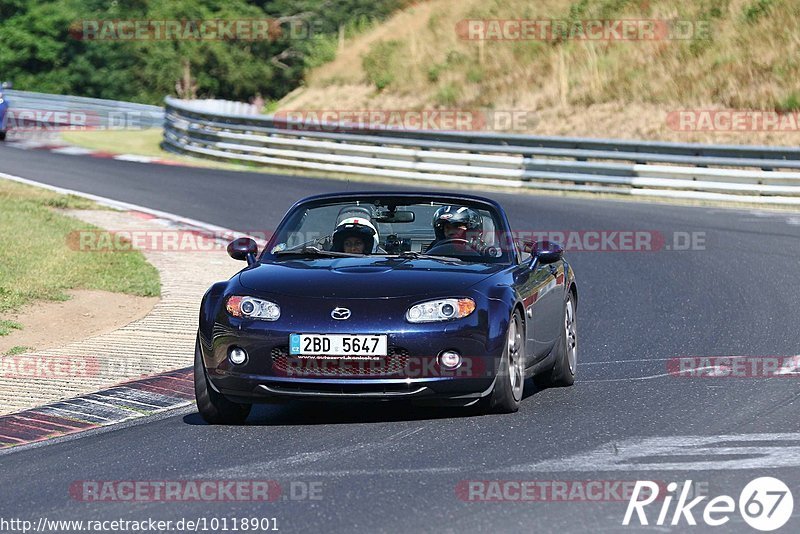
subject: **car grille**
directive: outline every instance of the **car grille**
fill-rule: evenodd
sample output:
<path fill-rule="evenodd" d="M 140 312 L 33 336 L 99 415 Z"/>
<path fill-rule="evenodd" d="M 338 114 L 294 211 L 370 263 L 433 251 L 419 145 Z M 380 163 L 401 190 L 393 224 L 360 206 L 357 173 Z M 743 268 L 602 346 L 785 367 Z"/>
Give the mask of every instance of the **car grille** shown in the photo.
<path fill-rule="evenodd" d="M 409 362 L 409 352 L 405 349 L 397 347 L 390 347 L 387 356 L 372 360 L 354 360 L 343 358 L 328 359 L 308 358 L 299 358 L 289 355 L 287 346 L 273 348 L 271 352 L 273 373 L 280 376 L 308 377 L 383 377 L 402 376 Z"/>

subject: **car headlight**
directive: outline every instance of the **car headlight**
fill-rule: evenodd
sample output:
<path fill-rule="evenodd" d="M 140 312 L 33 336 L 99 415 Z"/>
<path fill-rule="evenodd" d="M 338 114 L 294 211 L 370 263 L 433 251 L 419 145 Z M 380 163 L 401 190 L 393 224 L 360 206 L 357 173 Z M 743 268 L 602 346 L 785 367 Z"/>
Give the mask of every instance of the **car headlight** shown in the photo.
<path fill-rule="evenodd" d="M 450 299 L 444 299 L 434 300 L 417 304 L 409 308 L 406 314 L 406 319 L 410 322 L 415 323 L 419 323 L 443 321 L 461 318 L 468 316 L 474 311 L 476 306 L 474 301 L 469 298 L 462 298 L 460 299 L 452 298 Z"/>
<path fill-rule="evenodd" d="M 265 300 L 251 297 L 233 296 L 228 299 L 226 308 L 229 314 L 235 317 L 242 317 L 272 321 L 277 320 L 280 316 L 280 307 L 275 303 Z"/>

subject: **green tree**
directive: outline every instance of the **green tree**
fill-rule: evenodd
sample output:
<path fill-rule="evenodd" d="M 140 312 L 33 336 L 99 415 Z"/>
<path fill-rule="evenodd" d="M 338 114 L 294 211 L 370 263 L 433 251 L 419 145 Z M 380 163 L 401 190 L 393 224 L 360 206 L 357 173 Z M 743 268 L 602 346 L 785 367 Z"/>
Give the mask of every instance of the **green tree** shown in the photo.
<path fill-rule="evenodd" d="M 301 83 L 311 55 L 319 56 L 319 43 L 336 35 L 340 28 L 359 20 L 384 18 L 408 0 L 177 0 L 131 0 L 110 2 L 106 0 L 3 0 L 0 4 L 0 79 L 12 81 L 17 89 L 125 100 L 159 104 L 165 95 L 176 94 L 176 84 L 184 77 L 187 64 L 199 96 L 246 100 L 258 93 L 271 100 L 282 97 Z M 231 20 L 268 18 L 280 22 L 282 31 L 262 40 L 84 40 L 82 30 L 86 21 L 137 20 Z"/>

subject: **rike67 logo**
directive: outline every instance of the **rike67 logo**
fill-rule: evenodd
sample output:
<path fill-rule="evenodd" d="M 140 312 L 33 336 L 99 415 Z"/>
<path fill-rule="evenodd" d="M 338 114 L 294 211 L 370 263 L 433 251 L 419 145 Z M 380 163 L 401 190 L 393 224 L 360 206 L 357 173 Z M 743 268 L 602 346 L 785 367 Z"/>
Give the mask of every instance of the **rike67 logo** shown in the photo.
<path fill-rule="evenodd" d="M 664 487 L 653 481 L 637 481 L 630 499 L 622 524 L 626 526 L 631 525 L 632 520 L 638 520 L 639 525 L 652 525 L 657 526 L 698 525 L 696 514 L 707 526 L 716 527 L 724 525 L 735 518 L 736 509 L 747 524 L 758 531 L 773 531 L 785 525 L 791 517 L 793 510 L 793 497 L 789 488 L 781 480 L 771 477 L 760 477 L 751 481 L 742 489 L 737 502 L 733 497 L 726 495 L 718 496 L 701 505 L 708 496 L 699 496 L 689 500 L 692 488 L 692 481 L 687 479 L 681 488 L 674 481 L 666 485 L 666 495 L 660 495 L 658 491 Z M 657 500 L 660 504 L 660 511 L 658 505 L 654 506 L 649 517 L 645 509 Z M 652 523 L 654 510 L 659 510 L 657 518 Z M 676 496 L 677 500 L 674 508 L 671 507 Z"/>

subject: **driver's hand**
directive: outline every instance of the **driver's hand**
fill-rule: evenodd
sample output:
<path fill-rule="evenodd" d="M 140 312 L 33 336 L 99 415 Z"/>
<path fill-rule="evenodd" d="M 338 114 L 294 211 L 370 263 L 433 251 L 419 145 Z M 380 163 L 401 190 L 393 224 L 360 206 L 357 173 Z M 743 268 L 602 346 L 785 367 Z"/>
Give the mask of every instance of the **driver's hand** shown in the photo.
<path fill-rule="evenodd" d="M 497 247 L 487 245 L 482 239 L 478 238 L 473 238 L 467 244 L 476 251 L 483 256 L 496 257 L 499 250 Z"/>

